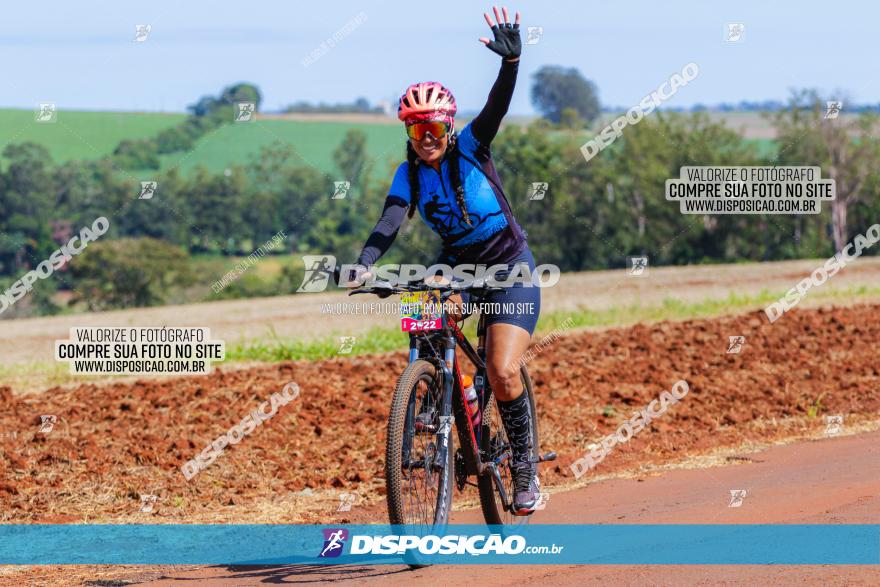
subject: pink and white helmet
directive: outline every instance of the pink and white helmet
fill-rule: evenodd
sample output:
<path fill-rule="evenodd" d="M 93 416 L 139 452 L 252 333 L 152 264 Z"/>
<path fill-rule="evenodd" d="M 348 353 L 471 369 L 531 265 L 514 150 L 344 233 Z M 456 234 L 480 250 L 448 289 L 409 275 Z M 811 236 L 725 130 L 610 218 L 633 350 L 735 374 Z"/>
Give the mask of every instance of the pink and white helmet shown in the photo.
<path fill-rule="evenodd" d="M 455 98 L 447 88 L 438 82 L 421 82 L 409 86 L 399 100 L 398 118 L 407 124 L 419 122 L 438 121 L 452 124 L 457 110 Z"/>

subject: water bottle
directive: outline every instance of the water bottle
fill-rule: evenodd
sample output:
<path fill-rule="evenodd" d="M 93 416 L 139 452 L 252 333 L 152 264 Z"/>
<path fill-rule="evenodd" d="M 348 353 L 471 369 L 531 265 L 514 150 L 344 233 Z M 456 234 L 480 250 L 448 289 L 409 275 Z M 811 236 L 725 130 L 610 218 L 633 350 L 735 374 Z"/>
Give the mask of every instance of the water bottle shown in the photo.
<path fill-rule="evenodd" d="M 472 377 L 468 375 L 463 375 L 462 380 L 463 392 L 465 400 L 468 404 L 471 415 L 471 420 L 474 427 L 479 426 L 481 419 L 481 415 L 479 403 L 479 398 L 476 390 L 474 386 Z"/>

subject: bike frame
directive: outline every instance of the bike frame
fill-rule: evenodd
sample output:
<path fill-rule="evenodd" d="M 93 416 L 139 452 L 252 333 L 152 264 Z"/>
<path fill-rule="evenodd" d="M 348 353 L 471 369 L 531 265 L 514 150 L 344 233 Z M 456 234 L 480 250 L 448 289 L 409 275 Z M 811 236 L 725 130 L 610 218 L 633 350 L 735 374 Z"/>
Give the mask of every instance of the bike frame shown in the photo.
<path fill-rule="evenodd" d="M 464 396 L 460 366 L 457 351 L 459 346 L 478 371 L 474 381 L 480 385 L 478 408 L 482 412 L 491 389 L 487 376 L 485 343 L 487 327 L 484 314 L 480 316 L 477 328 L 478 345 L 476 351 L 454 320 L 450 320 L 444 310 L 440 330 L 410 332 L 409 364 L 421 359 L 430 361 L 443 376 L 443 385 L 440 410 L 440 425 L 435 432 L 438 450 L 434 457 L 434 468 L 444 468 L 448 462 L 450 446 L 451 423 L 454 416 L 462 453 L 464 477 L 490 475 L 501 498 L 503 510 L 512 511 L 512 497 L 505 488 L 499 468 L 510 455 L 503 450 L 501 456 L 484 462 L 480 451 L 484 422 L 476 429 L 473 424 L 471 409 Z M 381 297 L 410 290 L 383 288 Z M 427 342 L 432 351 L 428 357 L 422 357 L 422 344 Z M 556 459 L 555 453 L 551 452 L 539 458 L 535 462 Z M 459 484 L 459 464 L 456 459 L 452 473 Z M 360 293 L 377 293 L 376 290 L 353 290 L 349 295 Z M 450 297 L 451 292 L 441 296 L 445 301 Z M 435 348 L 433 340 L 439 342 L 440 349 Z M 404 460 L 408 461 L 408 455 L 404 453 Z"/>
<path fill-rule="evenodd" d="M 436 365 L 443 374 L 443 393 L 440 416 L 445 417 L 454 416 L 460 444 L 463 449 L 465 474 L 480 476 L 490 474 L 495 477 L 507 505 L 507 496 L 496 467 L 500 462 L 483 462 L 480 453 L 480 431 L 474 427 L 470 407 L 464 398 L 460 364 L 457 351 L 459 346 L 477 370 L 477 377 L 483 377 L 483 393 L 479 394 L 479 410 L 483 410 L 489 384 L 486 372 L 485 355 L 485 340 L 486 328 L 483 316 L 480 317 L 477 330 L 478 346 L 476 350 L 462 332 L 458 325 L 444 314 L 442 327 L 439 338 L 443 344 L 441 351 L 443 359 Z M 440 448 L 437 458 L 437 463 L 445 463 L 448 456 L 448 436 L 451 432 L 451 426 L 441 426 L 437 433 L 437 443 Z M 409 361 L 414 362 L 420 358 L 423 333 L 410 333 L 410 346 Z"/>

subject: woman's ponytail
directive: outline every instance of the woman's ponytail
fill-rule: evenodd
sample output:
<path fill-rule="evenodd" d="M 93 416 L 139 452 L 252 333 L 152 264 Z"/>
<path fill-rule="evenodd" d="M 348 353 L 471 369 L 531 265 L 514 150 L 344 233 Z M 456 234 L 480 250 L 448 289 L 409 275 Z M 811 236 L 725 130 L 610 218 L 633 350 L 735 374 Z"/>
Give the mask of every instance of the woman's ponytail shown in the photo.
<path fill-rule="evenodd" d="M 408 211 L 408 217 L 410 218 L 414 215 L 420 196 L 419 169 L 421 161 L 411 144 L 410 141 L 406 142 L 407 148 L 408 176 L 410 191 L 410 203 Z"/>
<path fill-rule="evenodd" d="M 449 175 L 458 205 L 461 210 L 463 219 L 466 224 L 470 226 L 471 224 L 465 201 L 464 187 L 461 180 L 460 171 L 460 154 L 457 139 L 457 135 L 453 134 L 449 136 L 449 141 L 446 153 L 449 163 Z"/>

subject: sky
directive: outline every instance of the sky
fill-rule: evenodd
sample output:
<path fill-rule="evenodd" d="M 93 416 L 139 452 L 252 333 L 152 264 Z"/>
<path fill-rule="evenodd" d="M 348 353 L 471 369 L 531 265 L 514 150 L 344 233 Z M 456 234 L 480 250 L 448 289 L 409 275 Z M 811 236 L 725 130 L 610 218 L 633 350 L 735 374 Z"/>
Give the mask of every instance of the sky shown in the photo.
<path fill-rule="evenodd" d="M 0 28 L 0 107 L 32 108 L 39 102 L 54 102 L 59 109 L 182 112 L 202 95 L 216 95 L 225 86 L 242 80 L 258 84 L 264 96 L 263 110 L 277 109 L 297 101 L 349 102 L 362 95 L 372 102 L 395 99 L 410 82 L 438 79 L 453 91 L 462 111 L 479 110 L 497 71 L 499 58 L 476 40 L 489 32 L 481 13 L 492 5 L 466 0 L 424 3 L 410 0 L 309 2 L 295 1 L 77 1 L 5 2 Z M 878 3 L 851 0 L 819 1 L 742 0 L 733 2 L 686 0 L 612 2 L 531 0 L 509 5 L 522 13 L 522 27 L 541 26 L 544 33 L 536 44 L 524 46 L 518 89 L 510 109 L 513 114 L 532 115 L 528 77 L 543 65 L 574 67 L 598 86 L 601 104 L 630 107 L 691 61 L 699 65 L 700 75 L 668 101 L 669 107 L 771 99 L 785 100 L 792 88 L 809 87 L 859 103 L 880 103 L 880 76 L 876 75 Z M 307 66 L 302 62 L 332 36 L 358 17 L 360 21 L 332 47 Z M 745 25 L 741 42 L 725 40 L 727 22 Z M 151 31 L 145 42 L 133 42 L 137 24 L 150 24 Z"/>

